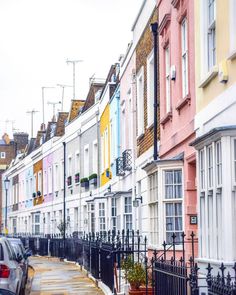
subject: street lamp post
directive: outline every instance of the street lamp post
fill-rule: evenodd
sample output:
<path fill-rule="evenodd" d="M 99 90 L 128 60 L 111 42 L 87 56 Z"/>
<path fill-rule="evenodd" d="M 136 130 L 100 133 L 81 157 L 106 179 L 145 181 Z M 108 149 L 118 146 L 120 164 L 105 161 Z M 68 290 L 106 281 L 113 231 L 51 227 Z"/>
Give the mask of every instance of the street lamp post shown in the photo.
<path fill-rule="evenodd" d="M 7 198 L 8 192 L 10 181 L 7 176 L 4 181 L 5 191 L 5 234 L 8 234 L 7 227 Z"/>

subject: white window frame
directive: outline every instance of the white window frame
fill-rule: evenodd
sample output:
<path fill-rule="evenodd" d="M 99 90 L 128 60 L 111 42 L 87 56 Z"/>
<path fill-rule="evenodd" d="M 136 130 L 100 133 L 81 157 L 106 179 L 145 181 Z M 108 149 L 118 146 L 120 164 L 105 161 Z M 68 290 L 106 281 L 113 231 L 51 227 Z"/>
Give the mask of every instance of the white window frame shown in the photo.
<path fill-rule="evenodd" d="M 102 232 L 106 231 L 106 224 L 105 209 L 105 203 L 103 202 L 99 202 L 99 213 L 98 211 L 99 215 L 99 231 Z"/>
<path fill-rule="evenodd" d="M 222 145 L 221 140 L 220 140 L 215 143 L 215 155 L 216 177 L 216 185 L 218 188 L 222 187 Z"/>
<path fill-rule="evenodd" d="M 199 152 L 199 177 L 200 187 L 200 191 L 204 191 L 206 186 L 205 179 L 206 170 L 205 163 L 205 150 L 203 149 L 202 148 Z"/>
<path fill-rule="evenodd" d="M 207 181 L 208 189 L 212 190 L 214 186 L 214 164 L 213 149 L 213 145 L 211 144 L 212 145 L 208 145 L 206 150 L 207 162 Z"/>
<path fill-rule="evenodd" d="M 216 63 L 216 24 L 215 26 L 216 20 L 216 0 L 208 0 L 207 7 L 207 32 L 208 36 L 207 37 L 207 41 L 208 67 L 208 71 L 209 71 L 213 68 Z M 214 6 L 212 9 L 213 14 L 213 18 L 211 19 L 209 19 L 210 10 L 210 6 L 214 5 L 212 6 Z"/>
<path fill-rule="evenodd" d="M 53 175 L 52 166 L 49 166 L 48 169 L 48 194 L 51 194 L 53 190 Z"/>
<path fill-rule="evenodd" d="M 183 169 L 179 167 L 180 168 L 178 168 L 169 167 L 162 170 L 163 184 L 163 202 L 164 222 L 164 239 L 168 244 L 167 233 L 168 232 L 173 232 L 178 233 L 182 233 L 184 229 L 184 192 L 183 187 L 184 183 L 183 176 Z M 176 198 L 175 199 L 174 194 L 172 198 L 166 198 L 166 187 L 167 185 L 165 181 L 165 174 L 167 171 L 170 172 L 180 171 L 181 173 L 181 183 L 182 184 L 173 182 L 174 183 L 168 185 L 174 188 L 181 185 L 181 197 Z M 166 216 L 166 212 L 167 204 L 177 204 L 181 204 L 182 208 L 182 214 L 181 216 L 177 215 Z M 176 230 L 174 225 L 174 230 L 167 230 L 166 226 L 167 218 L 179 218 L 181 217 L 182 219 L 182 228 L 177 230 Z M 175 191 L 174 189 L 173 192 Z"/>
<path fill-rule="evenodd" d="M 80 153 L 81 152 L 77 151 L 75 153 L 75 174 L 80 172 Z"/>
<path fill-rule="evenodd" d="M 83 174 L 84 172 L 84 177 L 89 177 L 90 170 L 89 167 L 90 163 L 89 158 L 89 144 L 88 144 L 84 146 L 84 169 Z"/>
<path fill-rule="evenodd" d="M 70 154 L 68 157 L 68 170 L 67 168 L 68 177 L 71 176 L 72 176 L 72 157 Z"/>
<path fill-rule="evenodd" d="M 105 156 L 104 147 L 105 149 L 104 140 L 104 132 L 101 137 L 101 154 L 102 158 L 101 159 L 101 172 L 103 173 L 105 169 L 104 166 L 105 168 L 105 158 L 104 154 Z"/>
<path fill-rule="evenodd" d="M 61 168 L 60 171 L 61 169 L 60 177 L 61 175 L 60 180 L 61 190 L 65 189 L 64 188 L 64 160 L 61 160 L 61 166 L 60 164 Z"/>
<path fill-rule="evenodd" d="M 153 109 L 154 103 L 154 50 L 152 50 L 147 59 L 147 128 L 151 126 L 153 124 L 154 120 L 154 107 Z"/>
<path fill-rule="evenodd" d="M 150 243 L 153 245 L 159 245 L 159 219 L 158 208 L 159 204 L 158 199 L 158 171 L 156 171 L 148 176 L 149 190 L 149 204 L 148 202 L 149 207 L 149 211 L 150 215 L 149 214 L 150 226 Z"/>
<path fill-rule="evenodd" d="M 41 169 L 38 173 L 38 184 L 37 191 L 40 191 L 42 194 L 42 172 Z"/>
<path fill-rule="evenodd" d="M 164 49 L 165 63 L 165 95 L 166 109 L 166 113 L 170 112 L 171 110 L 171 97 L 170 73 L 170 47 L 169 45 Z"/>
<path fill-rule="evenodd" d="M 136 76 L 137 94 L 137 136 L 140 137 L 143 133 L 144 135 L 144 68 L 142 65 L 142 68 L 141 68 Z"/>
<path fill-rule="evenodd" d="M 216 22 L 214 19 L 210 24 L 209 21 L 209 7 L 208 2 L 210 0 L 201 0 L 200 3 L 200 22 L 201 54 L 201 80 L 204 80 L 207 76 L 210 73 L 215 71 L 214 66 L 215 64 L 216 66 L 216 54 L 214 58 L 212 57 L 211 62 L 209 59 L 209 49 L 210 51 L 209 44 L 209 33 L 215 34 L 215 38 L 216 36 L 216 30 L 215 32 L 216 24 L 215 26 Z M 214 16 L 216 17 L 216 4 L 215 7 L 215 12 Z"/>
<path fill-rule="evenodd" d="M 60 184 L 59 170 L 59 166 L 58 163 L 55 163 L 54 166 L 54 172 L 55 170 L 54 176 L 55 174 L 54 181 L 54 191 L 58 191 L 60 186 L 59 184 Z"/>
<path fill-rule="evenodd" d="M 117 230 L 117 201 L 116 197 L 112 197 L 111 200 L 111 229 L 113 230 Z"/>
<path fill-rule="evenodd" d="M 234 0 L 230 0 L 229 11 L 230 9 L 229 13 L 230 17 L 229 21 L 230 31 L 230 55 L 236 55 L 236 17 L 235 19 L 236 11 L 236 1 Z"/>
<path fill-rule="evenodd" d="M 1 159 L 5 159 L 6 157 L 6 152 L 1 152 L 0 155 Z"/>
<path fill-rule="evenodd" d="M 132 212 L 132 196 L 125 196 L 124 199 L 124 225 L 125 233 L 129 228 L 129 231 L 131 231 L 133 227 Z M 129 200 L 128 204 L 127 202 L 126 204 L 126 200 Z M 129 226 L 126 225 L 130 224 L 129 225 Z"/>
<path fill-rule="evenodd" d="M 236 138 L 232 138 L 232 154 L 233 168 L 232 166 L 233 174 L 233 183 L 236 188 Z"/>
<path fill-rule="evenodd" d="M 186 17 L 182 20 L 181 25 L 181 50 L 182 68 L 182 96 L 183 98 L 187 96 L 189 92 L 189 88 L 188 69 L 189 71 L 188 62 L 188 20 Z"/>
<path fill-rule="evenodd" d="M 108 156 L 109 150 L 109 142 L 108 129 L 108 125 L 105 129 L 104 134 L 104 158 L 105 158 L 104 160 L 105 170 L 109 168 L 109 154 Z"/>
<path fill-rule="evenodd" d="M 93 173 L 97 173 L 98 167 L 98 147 L 97 140 L 94 140 L 93 143 L 93 159 L 92 157 L 93 165 Z"/>

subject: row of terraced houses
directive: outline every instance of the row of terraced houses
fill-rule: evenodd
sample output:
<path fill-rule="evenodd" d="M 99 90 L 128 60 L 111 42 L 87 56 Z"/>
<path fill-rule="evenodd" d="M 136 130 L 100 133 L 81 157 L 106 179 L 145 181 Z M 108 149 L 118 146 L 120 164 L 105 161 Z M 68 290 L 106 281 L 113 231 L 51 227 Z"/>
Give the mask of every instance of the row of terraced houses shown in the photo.
<path fill-rule="evenodd" d="M 188 237 L 193 230 L 198 236 L 198 263 L 203 270 L 210 261 L 214 266 L 223 261 L 230 266 L 236 259 L 236 232 L 234 226 L 236 222 L 236 20 L 236 0 L 144 0 L 132 28 L 133 37 L 126 52 L 111 66 L 105 81 L 91 80 L 87 98 L 83 100 L 72 100 L 69 112 L 59 112 L 55 121 L 49 122 L 46 128 L 42 125 L 35 138 L 31 138 L 24 152 L 17 155 L 3 175 L 3 179 L 8 177 L 10 184 L 6 205 L 4 189 L 2 194 L 3 228 L 7 206 L 7 224 L 9 233 L 51 234 L 60 232 L 58 228 L 63 221 L 63 196 L 66 195 L 66 218 L 68 234 L 112 230 L 138 230 L 148 238 L 148 248 L 159 249 L 164 240 L 168 243 L 174 231 L 178 241 L 183 230 Z M 157 33 L 157 44 L 153 43 Z"/>

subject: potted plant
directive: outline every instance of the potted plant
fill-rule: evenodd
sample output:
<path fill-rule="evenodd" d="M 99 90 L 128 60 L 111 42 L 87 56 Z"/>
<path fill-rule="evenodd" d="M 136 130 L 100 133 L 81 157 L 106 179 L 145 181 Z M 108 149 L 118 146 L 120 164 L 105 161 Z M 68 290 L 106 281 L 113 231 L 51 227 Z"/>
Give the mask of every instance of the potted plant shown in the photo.
<path fill-rule="evenodd" d="M 95 185 L 97 185 L 97 175 L 98 174 L 94 173 L 90 175 L 89 178 L 89 183 Z"/>
<path fill-rule="evenodd" d="M 81 186 L 81 187 L 88 188 L 89 186 L 89 179 L 87 178 L 83 178 L 80 180 Z"/>
<path fill-rule="evenodd" d="M 134 266 L 128 270 L 127 275 L 127 279 L 130 284 L 130 288 L 131 286 L 129 293 L 130 295 L 143 294 L 143 290 L 140 290 L 140 286 L 145 284 L 146 282 L 146 274 L 145 270 L 143 266 L 140 262 L 136 262 L 132 265 Z"/>

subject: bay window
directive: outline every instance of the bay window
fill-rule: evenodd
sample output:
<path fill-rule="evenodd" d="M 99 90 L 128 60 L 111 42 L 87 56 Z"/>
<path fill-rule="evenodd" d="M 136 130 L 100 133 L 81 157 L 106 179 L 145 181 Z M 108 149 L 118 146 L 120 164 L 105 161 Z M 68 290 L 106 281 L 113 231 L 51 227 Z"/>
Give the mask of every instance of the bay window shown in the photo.
<path fill-rule="evenodd" d="M 100 232 L 104 232 L 106 230 L 105 217 L 105 204 L 103 203 L 99 203 L 99 228 Z"/>
<path fill-rule="evenodd" d="M 124 227 L 125 231 L 130 230 L 131 232 L 132 228 L 132 197 L 125 197 L 124 200 L 125 201 L 124 204 Z"/>
<path fill-rule="evenodd" d="M 154 245 L 157 245 L 158 243 L 158 229 L 159 231 L 158 222 L 158 172 L 156 172 L 150 175 L 149 176 L 149 199 L 150 227 L 150 243 Z"/>
<path fill-rule="evenodd" d="M 171 237 L 175 232 L 176 236 L 176 243 L 181 243 L 181 234 L 183 230 L 183 222 L 182 201 L 183 197 L 182 182 L 182 170 L 164 170 L 164 185 L 165 189 L 164 193 L 165 219 L 165 225 L 166 239 L 167 245 L 173 241 Z"/>

